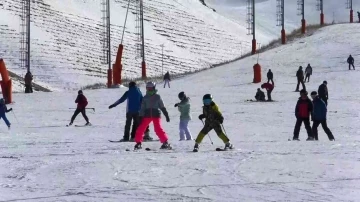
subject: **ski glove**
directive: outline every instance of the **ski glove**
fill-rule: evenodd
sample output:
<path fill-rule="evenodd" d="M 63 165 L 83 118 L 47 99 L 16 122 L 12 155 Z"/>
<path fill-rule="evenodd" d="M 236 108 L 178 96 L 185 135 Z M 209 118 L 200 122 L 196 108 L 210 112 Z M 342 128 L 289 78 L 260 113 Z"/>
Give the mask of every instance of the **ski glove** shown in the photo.
<path fill-rule="evenodd" d="M 178 107 L 179 103 L 176 103 L 174 106 L 174 107 Z"/>
<path fill-rule="evenodd" d="M 166 116 L 166 121 L 169 122 L 170 122 L 170 120 L 169 116 Z"/>
<path fill-rule="evenodd" d="M 201 120 L 205 118 L 205 116 L 206 115 L 203 114 L 199 115 L 198 119 L 199 118 Z"/>
<path fill-rule="evenodd" d="M 9 111 L 9 112 L 13 110 L 11 107 L 8 111 Z"/>
<path fill-rule="evenodd" d="M 110 105 L 109 108 L 110 109 L 115 107 L 115 105 Z"/>

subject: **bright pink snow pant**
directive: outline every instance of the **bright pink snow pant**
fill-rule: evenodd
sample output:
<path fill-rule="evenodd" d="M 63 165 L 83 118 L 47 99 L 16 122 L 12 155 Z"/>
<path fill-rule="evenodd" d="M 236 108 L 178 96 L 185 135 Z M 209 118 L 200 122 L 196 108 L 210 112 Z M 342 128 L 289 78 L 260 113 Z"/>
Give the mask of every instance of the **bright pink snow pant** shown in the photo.
<path fill-rule="evenodd" d="M 149 125 L 152 121 L 153 122 L 154 128 L 156 134 L 159 138 L 161 143 L 167 142 L 168 138 L 166 134 L 161 125 L 161 119 L 159 118 L 143 118 L 141 122 L 136 131 L 135 140 L 136 143 L 141 143 L 143 140 L 143 135 L 146 129 Z"/>

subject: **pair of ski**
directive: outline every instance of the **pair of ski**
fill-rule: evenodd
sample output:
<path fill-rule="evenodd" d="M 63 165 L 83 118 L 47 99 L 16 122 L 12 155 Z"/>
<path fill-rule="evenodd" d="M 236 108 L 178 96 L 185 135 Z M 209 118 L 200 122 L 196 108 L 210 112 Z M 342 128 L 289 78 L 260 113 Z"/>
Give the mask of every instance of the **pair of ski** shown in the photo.
<path fill-rule="evenodd" d="M 215 151 L 230 151 L 234 149 L 234 148 L 229 149 L 221 148 L 216 148 Z M 145 148 L 145 151 L 157 151 L 159 150 L 154 150 L 150 148 Z M 136 149 L 130 150 L 132 149 L 126 149 L 126 151 L 139 151 L 142 149 Z M 172 148 L 170 149 L 159 149 L 164 151 L 171 150 L 169 151 L 173 150 Z M 199 151 L 194 149 L 192 152 L 197 152 Z"/>
<path fill-rule="evenodd" d="M 76 127 L 87 127 L 92 125 L 73 125 Z M 72 126 L 70 125 L 66 125 L 66 127 Z"/>

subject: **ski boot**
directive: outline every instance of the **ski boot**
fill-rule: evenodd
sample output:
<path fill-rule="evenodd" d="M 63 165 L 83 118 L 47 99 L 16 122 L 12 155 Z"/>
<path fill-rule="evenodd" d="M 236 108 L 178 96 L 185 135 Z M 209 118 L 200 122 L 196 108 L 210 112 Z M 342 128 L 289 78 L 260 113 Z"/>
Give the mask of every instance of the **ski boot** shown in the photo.
<path fill-rule="evenodd" d="M 225 144 L 224 150 L 233 149 L 233 145 L 229 142 Z"/>
<path fill-rule="evenodd" d="M 305 140 L 308 141 L 314 141 L 314 137 L 309 137 Z"/>
<path fill-rule="evenodd" d="M 167 142 L 164 142 L 160 148 L 160 149 L 164 149 L 171 150 L 172 148 L 170 144 L 166 141 Z"/>
<path fill-rule="evenodd" d="M 297 138 L 293 138 L 293 141 L 299 141 L 301 140 Z"/>
<path fill-rule="evenodd" d="M 194 147 L 193 152 L 198 152 L 199 148 L 199 144 L 197 143 L 195 143 Z"/>
<path fill-rule="evenodd" d="M 92 123 L 88 122 L 84 125 L 87 126 L 91 126 L 91 124 Z"/>
<path fill-rule="evenodd" d="M 135 147 L 134 145 L 134 150 L 138 150 L 142 149 L 141 143 L 136 143 Z"/>
<path fill-rule="evenodd" d="M 67 125 L 70 126 L 74 123 L 72 122 L 71 122 Z"/>
<path fill-rule="evenodd" d="M 129 139 L 128 139 L 122 138 L 124 139 L 119 140 L 119 142 L 129 142 Z"/>

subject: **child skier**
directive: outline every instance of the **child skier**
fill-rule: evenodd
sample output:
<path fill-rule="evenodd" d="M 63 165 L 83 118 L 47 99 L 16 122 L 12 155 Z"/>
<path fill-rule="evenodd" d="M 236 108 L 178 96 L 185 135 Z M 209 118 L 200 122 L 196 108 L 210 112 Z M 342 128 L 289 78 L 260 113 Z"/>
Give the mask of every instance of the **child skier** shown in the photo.
<path fill-rule="evenodd" d="M 78 95 L 75 101 L 76 104 L 77 102 L 77 107 L 74 113 L 68 126 L 72 125 L 73 123 L 73 122 L 78 114 L 81 113 L 84 118 L 86 121 L 86 126 L 91 125 L 87 116 L 86 115 L 86 107 L 88 104 L 87 98 L 83 95 L 83 91 L 81 90 L 79 90 L 78 93 Z"/>
<path fill-rule="evenodd" d="M 11 110 L 12 112 L 12 108 L 8 109 L 7 108 L 5 104 L 5 101 L 2 97 L 0 100 L 0 119 L 2 118 L 8 127 L 8 129 L 10 129 L 10 125 L 11 125 L 9 121 L 6 116 L 6 113 L 10 112 Z"/>
<path fill-rule="evenodd" d="M 134 150 L 141 149 L 141 144 L 143 140 L 143 135 L 146 129 L 152 121 L 153 122 L 156 135 L 158 136 L 162 145 L 160 149 L 172 149 L 168 141 L 168 136 L 164 131 L 161 125 L 161 110 L 166 118 L 166 122 L 170 122 L 170 117 L 169 119 L 168 113 L 165 107 L 161 95 L 157 94 L 156 85 L 154 82 L 148 82 L 146 85 L 146 94 L 143 99 L 141 105 L 140 114 L 141 120 L 139 125 L 136 131 L 135 140 L 136 144 Z"/>
<path fill-rule="evenodd" d="M 202 119 L 206 119 L 205 123 L 203 128 L 198 135 L 195 141 L 194 152 L 197 152 L 199 148 L 199 145 L 205 136 L 209 132 L 213 129 L 214 129 L 220 139 L 222 139 L 225 144 L 225 148 L 223 149 L 231 149 L 234 147 L 233 146 L 228 138 L 224 133 L 222 129 L 222 124 L 224 119 L 217 105 L 213 102 L 213 98 L 211 94 L 207 94 L 203 96 L 203 114 L 199 115 L 199 118 L 202 122 Z"/>
<path fill-rule="evenodd" d="M 179 103 L 175 104 L 175 107 L 178 107 L 178 109 L 180 113 L 180 121 L 179 125 L 180 135 L 180 141 L 181 141 L 185 140 L 185 133 L 186 135 L 186 140 L 193 140 L 192 139 L 192 137 L 188 127 L 188 124 L 191 119 L 190 110 L 190 103 L 189 99 L 184 92 L 180 92 L 178 95 L 178 98 L 182 101 Z"/>

